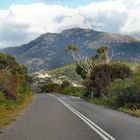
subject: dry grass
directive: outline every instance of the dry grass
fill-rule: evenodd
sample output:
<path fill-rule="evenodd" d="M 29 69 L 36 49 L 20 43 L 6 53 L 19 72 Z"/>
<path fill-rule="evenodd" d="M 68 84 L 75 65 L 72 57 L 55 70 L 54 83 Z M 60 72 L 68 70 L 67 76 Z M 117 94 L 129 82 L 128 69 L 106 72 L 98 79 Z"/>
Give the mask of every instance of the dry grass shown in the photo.
<path fill-rule="evenodd" d="M 18 101 L 12 103 L 14 104 L 10 104 L 12 105 L 6 108 L 0 108 L 0 133 L 2 133 L 2 130 L 1 132 L 2 128 L 3 128 L 8 125 L 12 122 L 16 120 L 17 116 L 18 116 L 20 115 L 22 110 L 28 106 L 31 101 L 32 101 L 33 97 L 32 93 L 30 94 L 28 94 L 30 95 L 24 98 L 25 99 Z"/>
<path fill-rule="evenodd" d="M 102 99 L 103 100 L 99 99 L 92 99 L 94 100 L 87 98 L 83 97 L 83 99 L 91 103 L 95 103 L 94 104 L 106 106 L 106 107 L 111 108 L 115 110 L 117 110 L 128 114 L 132 116 L 139 117 L 140 117 L 140 109 L 135 110 L 133 109 L 134 110 L 126 108 L 125 107 L 121 107 L 118 109 L 113 108 L 106 104 L 106 101 Z"/>
<path fill-rule="evenodd" d="M 119 108 L 118 110 L 125 113 L 129 114 L 133 116 L 140 117 L 140 109 L 134 110 L 123 108 Z"/>

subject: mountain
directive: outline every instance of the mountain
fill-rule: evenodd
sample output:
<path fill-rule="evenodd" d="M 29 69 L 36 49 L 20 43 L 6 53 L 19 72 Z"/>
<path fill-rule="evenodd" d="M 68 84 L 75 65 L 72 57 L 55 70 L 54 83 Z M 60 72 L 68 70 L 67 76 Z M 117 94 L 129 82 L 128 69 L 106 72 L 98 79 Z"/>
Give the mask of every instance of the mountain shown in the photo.
<path fill-rule="evenodd" d="M 114 60 L 115 59 L 119 58 L 120 59 L 127 59 L 140 58 L 139 54 L 140 52 L 140 41 L 130 36 L 121 35 L 102 32 L 91 30 L 93 29 L 71 28 L 73 29 L 68 29 L 63 31 L 60 33 L 47 33 L 43 34 L 36 39 L 28 43 L 18 47 L 11 47 L 3 49 L 2 52 L 4 52 L 13 55 L 17 58 L 18 62 L 23 63 L 28 65 L 29 69 L 30 72 L 37 71 L 41 69 L 50 69 L 62 66 L 68 64 L 72 63 L 72 59 L 66 52 L 66 47 L 70 44 L 74 44 L 78 46 L 84 53 L 85 54 L 89 56 L 93 56 L 95 54 L 96 50 L 100 45 L 105 44 L 111 49 L 109 50 L 113 50 L 115 54 L 119 52 L 120 54 L 115 56 Z"/>

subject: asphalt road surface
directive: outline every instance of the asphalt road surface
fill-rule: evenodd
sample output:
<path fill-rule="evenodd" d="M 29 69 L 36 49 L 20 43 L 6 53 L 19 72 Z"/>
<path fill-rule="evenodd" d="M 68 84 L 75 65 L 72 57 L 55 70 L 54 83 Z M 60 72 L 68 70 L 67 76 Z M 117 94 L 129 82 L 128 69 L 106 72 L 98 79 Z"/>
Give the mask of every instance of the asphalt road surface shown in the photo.
<path fill-rule="evenodd" d="M 5 133 L 0 135 L 0 140 L 140 140 L 140 119 L 135 117 L 130 116 L 124 113 L 119 112 L 100 106 L 96 105 L 86 102 L 81 99 L 77 97 L 68 96 L 59 94 L 41 94 L 36 97 L 35 101 L 29 106 L 21 117 L 13 124 L 9 128 Z"/>

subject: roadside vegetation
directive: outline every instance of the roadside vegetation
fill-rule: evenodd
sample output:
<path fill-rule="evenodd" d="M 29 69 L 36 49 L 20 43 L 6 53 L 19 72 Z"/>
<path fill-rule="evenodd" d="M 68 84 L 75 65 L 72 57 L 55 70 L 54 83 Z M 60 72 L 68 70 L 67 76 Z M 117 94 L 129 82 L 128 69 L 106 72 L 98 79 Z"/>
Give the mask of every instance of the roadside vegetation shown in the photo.
<path fill-rule="evenodd" d="M 139 63 L 128 62 L 122 61 L 114 61 L 113 58 L 116 54 L 112 51 L 112 53 L 109 53 L 109 48 L 104 45 L 97 49 L 96 54 L 92 58 L 88 58 L 88 57 L 83 55 L 79 49 L 74 45 L 68 45 L 67 51 L 73 58 L 75 64 L 69 65 L 49 71 L 48 70 L 48 74 L 54 76 L 62 82 L 58 83 L 54 81 L 50 81 L 45 84 L 42 88 L 42 92 L 53 93 L 60 93 L 73 96 L 78 96 L 90 102 L 106 106 L 111 108 L 117 110 L 128 113 L 135 116 L 140 116 L 140 67 Z M 80 84 L 75 86 L 72 83 L 73 80 Z M 59 79 L 59 77 L 64 76 L 69 77 L 66 79 Z"/>
<path fill-rule="evenodd" d="M 9 124 L 10 122 L 15 120 L 17 115 L 19 115 L 20 111 L 27 106 L 32 99 L 32 91 L 29 85 L 29 83 L 31 80 L 31 79 L 27 74 L 27 70 L 25 66 L 17 63 L 14 57 L 6 54 L 0 53 L 0 128 L 1 130 L 4 126 Z"/>
<path fill-rule="evenodd" d="M 89 101 L 94 103 L 99 104 L 110 107 L 114 109 L 128 113 L 135 116 L 139 116 L 140 118 L 140 65 L 135 65 L 135 67 L 132 67 L 133 63 L 129 64 L 129 63 L 113 61 L 112 58 L 116 55 L 112 52 L 111 56 L 110 54 L 109 56 L 109 49 L 106 45 L 105 47 L 104 45 L 97 49 L 97 51 L 96 55 L 91 58 L 82 55 L 79 49 L 74 45 L 70 45 L 67 50 L 71 55 L 73 58 L 76 65 L 76 72 L 82 77 L 84 81 L 83 84 L 85 92 L 83 95 L 83 98 Z"/>
<path fill-rule="evenodd" d="M 71 85 L 70 81 L 66 80 L 64 80 L 61 84 L 50 82 L 48 83 L 42 87 L 42 92 L 53 93 L 59 93 L 68 95 L 73 96 L 77 96 L 82 97 L 84 95 L 85 91 L 84 87 L 75 87 Z"/>

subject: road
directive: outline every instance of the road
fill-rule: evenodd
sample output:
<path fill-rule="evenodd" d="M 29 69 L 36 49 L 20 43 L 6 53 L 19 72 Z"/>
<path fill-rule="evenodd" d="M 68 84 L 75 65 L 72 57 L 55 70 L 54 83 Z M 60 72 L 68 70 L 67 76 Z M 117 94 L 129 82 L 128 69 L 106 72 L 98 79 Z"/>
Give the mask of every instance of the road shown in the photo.
<path fill-rule="evenodd" d="M 96 105 L 86 102 L 79 98 L 75 97 L 58 94 L 38 94 L 35 101 L 28 107 L 24 113 L 16 122 L 12 124 L 9 128 L 4 134 L 0 135 L 0 140 L 140 140 L 140 119 L 135 117 L 130 116 L 124 113 L 119 112 L 100 106 Z"/>

